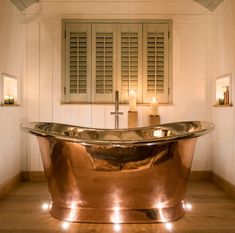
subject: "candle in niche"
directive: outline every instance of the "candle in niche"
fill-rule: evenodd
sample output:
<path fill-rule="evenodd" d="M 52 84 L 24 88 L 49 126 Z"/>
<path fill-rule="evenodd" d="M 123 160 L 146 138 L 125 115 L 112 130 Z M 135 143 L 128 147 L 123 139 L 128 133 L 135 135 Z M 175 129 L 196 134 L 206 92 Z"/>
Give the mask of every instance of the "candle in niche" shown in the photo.
<path fill-rule="evenodd" d="M 154 116 L 158 115 L 158 102 L 155 97 L 153 97 L 151 102 L 150 105 L 150 115 Z"/>
<path fill-rule="evenodd" d="M 9 96 L 9 104 L 14 104 L 14 97 L 13 96 Z"/>
<path fill-rule="evenodd" d="M 9 104 L 10 101 L 9 96 L 4 96 L 4 104 Z"/>
<path fill-rule="evenodd" d="M 130 93 L 129 98 L 129 111 L 136 111 L 136 95 L 133 89 Z"/>

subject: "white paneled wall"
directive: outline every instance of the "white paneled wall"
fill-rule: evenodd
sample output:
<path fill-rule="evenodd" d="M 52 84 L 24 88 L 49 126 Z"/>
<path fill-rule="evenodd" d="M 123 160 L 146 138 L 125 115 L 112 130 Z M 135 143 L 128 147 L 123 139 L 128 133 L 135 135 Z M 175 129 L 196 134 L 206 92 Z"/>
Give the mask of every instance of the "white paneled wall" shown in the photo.
<path fill-rule="evenodd" d="M 23 28 L 20 21 L 21 20 L 20 15 L 16 8 L 7 0 L 1 0 L 0 3 L 0 73 L 7 73 L 16 76 L 18 80 L 19 85 L 21 85 L 22 71 L 23 64 L 22 59 L 23 61 L 24 56 L 23 52 L 25 48 L 24 45 Z M 21 134 L 20 127 L 22 110 L 21 107 L 0 107 L 0 175 L 0 185 L 20 173 L 21 169 Z"/>
<path fill-rule="evenodd" d="M 235 103 L 235 97 L 234 93 L 235 89 L 235 83 L 234 79 L 235 71 L 235 23 L 235 1 L 231 0 L 225 0 L 220 6 L 214 13 L 212 17 L 213 21 L 213 45 L 212 43 L 213 53 L 213 87 L 215 91 L 215 79 L 220 76 L 228 74 L 232 74 L 232 85 L 233 94 L 232 98 L 233 106 Z M 213 120 L 216 125 L 216 129 L 213 135 L 213 171 L 218 175 L 229 181 L 235 185 L 235 139 L 234 135 L 235 131 L 235 120 L 234 107 L 213 107 Z M 215 93 L 212 94 L 215 96 Z"/>
<path fill-rule="evenodd" d="M 56 1 L 50 1 L 42 0 L 43 13 L 41 17 L 27 24 L 27 71 L 25 77 L 25 86 L 24 96 L 26 109 L 24 121 L 50 121 L 91 127 L 106 128 L 111 128 L 114 124 L 114 116 L 110 116 L 110 112 L 114 110 L 114 105 L 61 104 L 61 18 L 100 19 L 109 18 L 126 19 L 135 18 L 158 19 L 169 18 L 173 19 L 173 105 L 159 106 L 159 111 L 162 123 L 187 120 L 211 120 L 211 94 L 210 69 L 210 55 L 208 51 L 210 20 L 210 13 L 199 5 L 193 2 L 185 1 L 178 1 L 174 2 L 175 8 L 170 7 L 162 1 L 158 2 L 132 1 L 127 3 L 122 1 L 111 2 L 102 3 L 102 9 L 99 5 L 99 1 L 95 1 L 96 7 L 89 1 L 76 2 Z M 211 136 L 207 136 L 199 140 L 192 169 L 199 170 L 211 170 Z M 27 149 L 27 160 L 25 160 L 23 169 L 33 171 L 42 169 L 38 147 L 34 137 L 28 136 L 24 143 Z M 139 126 L 147 126 L 149 106 L 138 106 L 139 118 Z M 127 128 L 127 119 L 128 105 L 121 105 L 119 109 L 125 113 L 120 116 L 120 127 Z M 109 15 L 114 12 L 113 16 Z"/>

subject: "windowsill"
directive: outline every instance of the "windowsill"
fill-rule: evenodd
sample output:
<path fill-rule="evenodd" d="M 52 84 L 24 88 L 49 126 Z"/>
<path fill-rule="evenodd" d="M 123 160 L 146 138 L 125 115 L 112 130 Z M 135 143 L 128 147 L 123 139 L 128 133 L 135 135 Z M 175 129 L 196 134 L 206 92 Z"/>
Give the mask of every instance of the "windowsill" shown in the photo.
<path fill-rule="evenodd" d="M 85 102 L 87 103 L 81 102 L 61 102 L 61 105 L 79 105 L 77 104 L 82 105 L 113 105 L 116 103 L 99 103 Z M 159 106 L 172 106 L 175 104 L 171 103 L 163 103 L 161 104 L 161 103 L 157 105 Z M 150 103 L 137 103 L 137 106 L 150 106 Z M 118 105 L 123 106 L 129 106 L 129 103 L 121 103 Z"/>
<path fill-rule="evenodd" d="M 20 105 L 18 104 L 1 104 L 1 107 L 20 107 Z"/>
<path fill-rule="evenodd" d="M 220 105 L 216 104 L 212 106 L 215 107 L 233 107 L 233 105 L 232 104 L 226 105 L 221 105 L 223 104 Z"/>

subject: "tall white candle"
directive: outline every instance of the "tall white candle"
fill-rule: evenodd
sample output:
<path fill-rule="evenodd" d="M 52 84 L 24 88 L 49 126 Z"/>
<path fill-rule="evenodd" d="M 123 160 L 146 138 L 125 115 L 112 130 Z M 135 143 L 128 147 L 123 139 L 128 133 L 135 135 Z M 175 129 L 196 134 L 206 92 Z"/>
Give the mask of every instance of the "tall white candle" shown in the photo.
<path fill-rule="evenodd" d="M 150 115 L 156 116 L 157 114 L 158 116 L 158 103 L 155 97 L 153 97 L 151 102 L 150 105 Z"/>
<path fill-rule="evenodd" d="M 133 89 L 130 93 L 129 98 L 129 111 L 136 111 L 136 95 Z"/>

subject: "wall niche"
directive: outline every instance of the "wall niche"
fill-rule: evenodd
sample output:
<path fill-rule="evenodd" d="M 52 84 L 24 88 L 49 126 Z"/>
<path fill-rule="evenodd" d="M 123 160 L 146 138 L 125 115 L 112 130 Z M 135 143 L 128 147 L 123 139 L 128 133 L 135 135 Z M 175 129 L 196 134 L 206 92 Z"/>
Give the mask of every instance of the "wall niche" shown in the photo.
<path fill-rule="evenodd" d="M 231 80 L 232 82 L 231 74 L 225 74 L 227 75 L 220 76 L 216 78 L 216 97 L 215 106 L 224 107 L 228 107 L 232 106 L 232 85 Z"/>
<path fill-rule="evenodd" d="M 0 100 L 1 106 L 6 107 L 20 106 L 19 105 L 18 86 L 18 82 L 17 77 L 4 73 L 0 73 Z"/>

